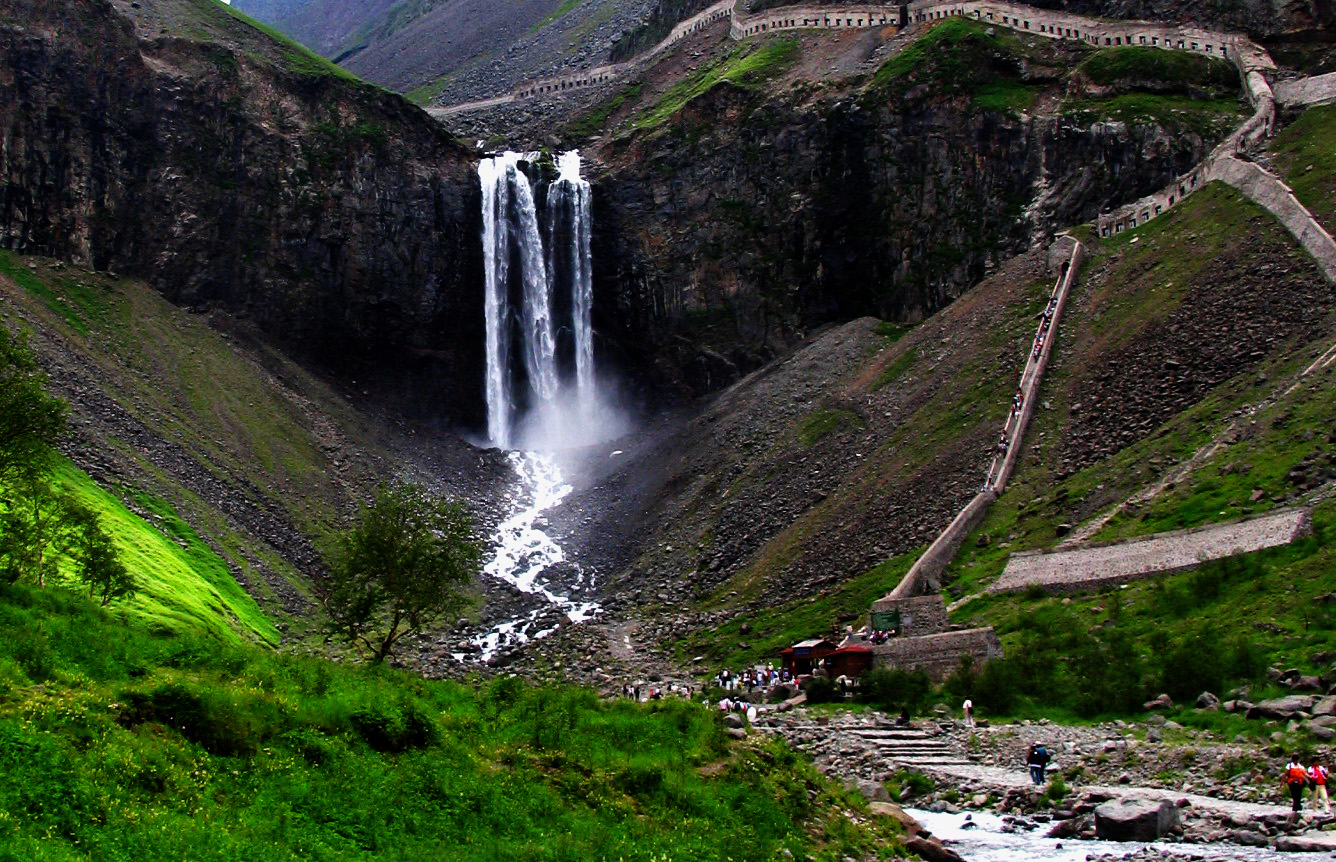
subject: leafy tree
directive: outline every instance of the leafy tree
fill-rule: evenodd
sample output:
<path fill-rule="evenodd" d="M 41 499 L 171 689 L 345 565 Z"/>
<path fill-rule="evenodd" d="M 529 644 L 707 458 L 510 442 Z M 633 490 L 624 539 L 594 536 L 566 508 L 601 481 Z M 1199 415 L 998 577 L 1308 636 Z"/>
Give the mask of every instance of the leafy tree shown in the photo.
<path fill-rule="evenodd" d="M 88 588 L 89 597 L 97 599 L 104 607 L 115 599 L 133 596 L 137 590 L 136 579 L 120 559 L 112 537 L 103 529 L 98 514 L 82 506 L 73 505 L 68 508 L 67 516 L 72 528 L 72 539 L 69 551 L 74 561 L 76 577 Z"/>
<path fill-rule="evenodd" d="M 25 471 L 7 486 L 7 499 L 0 515 L 0 577 L 11 584 L 22 580 L 36 583 L 40 587 L 44 587 L 49 576 L 56 574 L 60 557 L 73 545 L 76 527 L 69 517 L 71 503 L 53 489 L 45 474 Z"/>
<path fill-rule="evenodd" d="M 24 336 L 12 334 L 0 326 L 0 479 L 21 471 L 45 472 L 54 453 L 54 444 L 66 427 L 66 405 L 62 400 L 48 395 L 45 390 L 46 377 L 38 370 L 36 362 Z"/>
<path fill-rule="evenodd" d="M 363 508 L 355 525 L 338 537 L 329 559 L 331 572 L 321 597 L 333 632 L 369 650 L 373 662 L 381 663 L 403 637 L 444 619 L 458 616 L 471 602 L 463 588 L 477 576 L 482 550 L 474 534 L 471 522 L 462 504 L 431 497 L 422 487 L 410 484 L 381 485 L 372 504 Z"/>

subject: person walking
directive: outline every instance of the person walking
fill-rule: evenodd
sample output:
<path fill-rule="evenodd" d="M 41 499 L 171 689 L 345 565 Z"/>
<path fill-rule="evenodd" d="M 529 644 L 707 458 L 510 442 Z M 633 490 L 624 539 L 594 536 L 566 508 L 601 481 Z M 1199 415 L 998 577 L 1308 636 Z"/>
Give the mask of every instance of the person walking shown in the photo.
<path fill-rule="evenodd" d="M 1326 767 L 1321 764 L 1318 758 L 1313 758 L 1307 772 L 1308 782 L 1312 789 L 1311 807 L 1317 811 L 1320 802 L 1324 814 L 1331 814 L 1331 808 L 1326 785 L 1328 784 L 1329 773 Z"/>
<path fill-rule="evenodd" d="M 1032 782 L 1035 786 L 1040 786 L 1044 783 L 1046 769 L 1051 757 L 1042 743 L 1030 745 L 1027 755 L 1026 762 L 1029 769 Z"/>
<path fill-rule="evenodd" d="M 971 699 L 967 698 L 962 704 L 962 708 L 964 720 L 964 724 L 967 729 L 974 727 L 973 703 Z"/>
<path fill-rule="evenodd" d="M 1284 781 L 1290 795 L 1292 812 L 1297 813 L 1301 811 L 1302 806 L 1303 792 L 1308 780 L 1308 772 L 1300 761 L 1299 753 L 1294 753 L 1284 769 Z"/>

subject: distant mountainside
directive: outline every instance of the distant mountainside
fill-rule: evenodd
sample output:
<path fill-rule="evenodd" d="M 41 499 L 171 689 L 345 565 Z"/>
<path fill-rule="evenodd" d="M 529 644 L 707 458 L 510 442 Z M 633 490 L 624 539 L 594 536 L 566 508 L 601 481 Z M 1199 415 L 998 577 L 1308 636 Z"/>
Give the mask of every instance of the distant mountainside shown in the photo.
<path fill-rule="evenodd" d="M 420 103 L 439 100 L 460 101 L 501 92 L 523 79 L 606 62 L 614 43 L 642 30 L 658 4 L 653 0 L 516 0 L 504 4 L 483 0 L 234 0 L 233 7 L 266 23 L 367 80 L 410 95 Z M 668 29 L 681 17 L 675 7 L 656 12 L 657 19 Z"/>

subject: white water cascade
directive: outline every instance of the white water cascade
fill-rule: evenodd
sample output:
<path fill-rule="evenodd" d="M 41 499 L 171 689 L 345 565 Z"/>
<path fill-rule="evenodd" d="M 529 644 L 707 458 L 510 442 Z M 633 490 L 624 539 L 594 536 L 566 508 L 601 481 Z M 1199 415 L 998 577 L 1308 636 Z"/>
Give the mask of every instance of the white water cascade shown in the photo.
<path fill-rule="evenodd" d="M 543 531 L 543 515 L 573 490 L 563 479 L 555 451 L 598 441 L 614 434 L 600 405 L 594 367 L 592 315 L 591 193 L 589 183 L 580 177 L 580 155 L 573 150 L 557 158 L 558 178 L 546 188 L 545 230 L 541 229 L 535 190 L 522 165 L 537 156 L 508 152 L 482 161 L 477 168 L 482 189 L 487 426 L 489 443 L 508 452 L 519 481 L 511 495 L 511 514 L 496 528 L 494 556 L 485 564 L 484 573 L 507 583 L 530 598 L 523 610 L 474 639 L 484 660 L 507 648 L 550 633 L 562 617 L 578 623 L 598 613 L 599 605 L 572 597 L 593 585 L 584 571 L 568 562 L 561 546 Z"/>
<path fill-rule="evenodd" d="M 592 419 L 595 394 L 592 326 L 591 319 L 593 297 L 591 237 L 592 225 L 589 183 L 581 178 L 579 151 L 569 151 L 558 158 L 559 179 L 549 188 L 547 204 L 548 214 L 548 266 L 549 282 L 556 288 L 556 277 L 561 261 L 558 249 L 560 238 L 558 227 L 564 219 L 569 225 L 569 239 L 566 249 L 570 278 L 571 314 L 579 419 L 583 422 Z"/>

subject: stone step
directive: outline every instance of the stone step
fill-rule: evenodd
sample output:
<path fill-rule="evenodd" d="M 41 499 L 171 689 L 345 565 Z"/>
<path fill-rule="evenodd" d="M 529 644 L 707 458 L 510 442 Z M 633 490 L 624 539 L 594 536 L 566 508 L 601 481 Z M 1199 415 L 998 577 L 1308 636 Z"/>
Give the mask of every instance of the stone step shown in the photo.
<path fill-rule="evenodd" d="M 936 766 L 974 766 L 971 762 L 962 758 L 957 757 L 909 755 L 905 756 L 894 756 L 887 759 L 906 765 L 931 767 Z"/>

